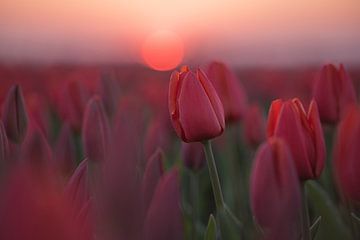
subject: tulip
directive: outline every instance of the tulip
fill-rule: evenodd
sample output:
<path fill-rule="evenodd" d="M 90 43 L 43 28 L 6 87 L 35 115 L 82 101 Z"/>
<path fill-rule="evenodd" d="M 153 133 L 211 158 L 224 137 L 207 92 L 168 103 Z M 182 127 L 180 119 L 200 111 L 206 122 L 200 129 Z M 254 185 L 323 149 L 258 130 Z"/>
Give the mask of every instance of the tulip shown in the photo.
<path fill-rule="evenodd" d="M 164 156 L 163 152 L 159 149 L 157 149 L 150 158 L 147 162 L 147 165 L 144 174 L 142 182 L 142 186 L 143 196 L 145 204 L 145 209 L 147 209 L 151 202 L 153 195 L 153 194 L 160 179 L 164 172 L 163 161 L 164 163 Z"/>
<path fill-rule="evenodd" d="M 251 146 L 257 146 L 262 142 L 264 141 L 266 136 L 265 129 L 265 119 L 259 105 L 255 104 L 248 108 L 247 114 L 245 115 L 244 122 L 245 139 L 247 143 Z"/>
<path fill-rule="evenodd" d="M 60 172 L 63 176 L 67 176 L 72 172 L 75 167 L 76 157 L 76 153 L 75 144 L 70 127 L 68 124 L 64 124 L 60 131 L 59 136 L 56 143 L 54 151 L 55 153 L 54 160 L 56 161 L 55 165 Z"/>
<path fill-rule="evenodd" d="M 251 175 L 250 192 L 251 207 L 256 221 L 261 227 L 265 235 L 265 239 L 297 239 L 299 231 L 297 229 L 301 205 L 301 197 L 300 186 L 293 160 L 292 159 L 290 150 L 284 141 L 278 138 L 270 138 L 267 142 L 263 143 L 259 148 L 256 154 Z"/>
<path fill-rule="evenodd" d="M 360 163 L 359 159 L 360 149 L 360 110 L 356 107 L 351 107 L 345 115 L 343 120 L 340 122 L 336 141 L 334 145 L 334 164 L 335 178 L 338 185 L 345 198 L 356 203 L 360 206 Z"/>
<path fill-rule="evenodd" d="M 206 159 L 204 151 L 202 144 L 198 143 L 182 143 L 182 149 L 181 147 L 182 156 L 184 163 L 186 167 L 195 171 L 201 170 L 204 165 L 205 165 Z"/>
<path fill-rule="evenodd" d="M 356 95 L 354 87 L 352 81 L 348 75 L 343 65 L 341 63 L 339 70 L 332 64 L 327 65 L 323 66 L 316 81 L 314 85 L 313 94 L 314 98 L 318 104 L 320 117 L 323 122 L 332 123 L 337 123 L 342 117 L 346 111 L 346 108 L 350 105 L 357 104 Z"/>
<path fill-rule="evenodd" d="M 5 102 L 4 102 L 2 119 L 5 127 L 8 138 L 12 141 L 16 143 L 21 143 L 24 139 L 27 129 L 28 124 L 28 120 L 26 108 L 23 95 L 21 89 L 20 85 L 13 85 L 8 92 Z"/>
<path fill-rule="evenodd" d="M 219 96 L 224 108 L 225 117 L 226 121 L 231 122 L 237 121 L 241 120 L 244 116 L 246 112 L 247 104 L 247 99 L 246 94 L 240 82 L 237 78 L 235 74 L 223 63 L 219 62 L 213 62 L 208 66 L 207 73 L 209 78 L 213 84 Z"/>
<path fill-rule="evenodd" d="M 316 102 L 312 100 L 308 112 L 306 113 L 302 104 L 299 99 L 294 99 L 286 101 L 278 100 L 273 101 L 270 107 L 267 130 L 268 137 L 274 136 L 283 138 L 289 146 L 293 156 L 299 177 L 302 181 L 309 179 L 315 179 L 319 177 L 324 167 L 325 155 L 325 146 L 322 127 L 320 121 Z"/>
<path fill-rule="evenodd" d="M 2 121 L 0 119 L 0 168 L 7 164 L 7 163 L 9 156 L 9 146 L 8 139 L 7 137 L 5 128 Z"/>
<path fill-rule="evenodd" d="M 178 178 L 179 174 L 177 169 L 174 169 L 164 175 L 158 184 L 154 194 L 152 202 L 147 214 L 144 225 L 144 235 L 146 240 L 166 240 L 170 239 L 175 240 L 182 240 L 183 236 L 182 215 L 180 207 L 180 191 L 179 180 Z"/>
<path fill-rule="evenodd" d="M 187 68 L 183 68 L 181 72 L 174 71 L 171 76 L 169 88 L 169 110 L 173 126 L 178 136 L 185 142 L 195 142 L 204 141 L 221 135 L 225 127 L 224 110 L 221 102 L 215 90 L 210 81 L 202 70 L 198 69 L 195 74 Z"/>
<path fill-rule="evenodd" d="M 145 157 L 150 157 L 154 152 L 159 147 L 165 151 L 168 150 L 169 146 L 171 142 L 171 128 L 170 123 L 168 119 L 165 119 L 161 116 L 157 116 L 151 120 L 147 129 L 146 132 L 144 140 L 144 149 Z"/>
<path fill-rule="evenodd" d="M 106 116 L 101 102 L 99 98 L 96 96 L 89 100 L 86 108 L 84 116 L 84 120 L 82 132 L 82 140 L 85 154 L 89 161 L 94 162 L 102 162 L 105 160 L 106 156 L 109 137 L 109 125 L 108 120 Z"/>
<path fill-rule="evenodd" d="M 46 240 L 50 239 L 57 240 L 85 240 L 80 234 L 78 226 L 73 216 L 69 203 L 63 195 L 59 186 L 51 173 L 44 170 L 41 174 L 32 168 L 21 166 L 12 171 L 1 191 L 0 210 L 0 239 L 15 240 L 25 239 L 30 240 Z"/>

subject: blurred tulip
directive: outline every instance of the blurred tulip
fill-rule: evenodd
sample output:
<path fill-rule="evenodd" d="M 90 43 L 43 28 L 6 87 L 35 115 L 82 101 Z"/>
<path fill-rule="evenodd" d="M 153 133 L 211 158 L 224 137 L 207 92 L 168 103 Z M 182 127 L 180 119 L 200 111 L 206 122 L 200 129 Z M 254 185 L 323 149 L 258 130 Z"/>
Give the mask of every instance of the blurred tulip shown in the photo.
<path fill-rule="evenodd" d="M 334 168 L 335 178 L 337 182 L 338 186 L 344 195 L 345 198 L 350 200 L 356 203 L 360 206 L 360 161 L 359 157 L 360 151 L 360 110 L 356 107 L 351 107 L 345 115 L 343 120 L 339 125 L 337 137 L 335 141 L 334 148 Z"/>
<path fill-rule="evenodd" d="M 245 141 L 251 146 L 257 147 L 260 144 L 265 140 L 266 136 L 265 129 L 266 121 L 262 111 L 259 105 L 255 104 L 249 107 L 245 116 L 244 121 Z"/>
<path fill-rule="evenodd" d="M 8 92 L 8 93 L 3 106 L 3 113 L 2 117 L 8 138 L 12 141 L 16 143 L 21 143 L 24 139 L 27 129 L 28 124 L 28 120 L 26 108 L 23 95 L 21 89 L 20 85 L 13 85 Z"/>
<path fill-rule="evenodd" d="M 103 106 L 101 100 L 96 96 L 88 101 L 84 117 L 84 121 L 82 131 L 82 139 L 85 156 L 92 162 L 102 162 L 106 159 L 107 149 L 109 142 L 109 125 L 107 117 L 105 114 Z"/>
<path fill-rule="evenodd" d="M 246 94 L 241 83 L 237 78 L 235 74 L 223 63 L 214 61 L 210 64 L 207 70 L 208 76 L 216 90 L 224 108 L 225 118 L 227 122 L 237 121 L 241 120 L 244 116 L 246 112 L 247 104 L 247 99 Z"/>
<path fill-rule="evenodd" d="M 171 142 L 171 125 L 168 119 L 165 119 L 161 116 L 152 119 L 149 124 L 148 128 L 145 135 L 144 144 L 144 148 L 145 158 L 149 158 L 154 151 L 158 148 L 160 148 L 166 151 L 169 149 Z"/>
<path fill-rule="evenodd" d="M 276 138 L 270 138 L 266 143 L 262 144 L 256 154 L 251 175 L 250 192 L 251 205 L 254 216 L 257 222 L 261 227 L 265 236 L 264 239 L 285 240 L 298 239 L 299 233 L 297 229 L 300 217 L 301 199 L 300 185 L 290 151 L 283 140 Z"/>
<path fill-rule="evenodd" d="M 182 213 L 180 207 L 180 189 L 178 176 L 179 176 L 178 170 L 175 168 L 169 172 L 164 175 L 158 184 L 156 189 L 149 209 L 147 213 L 144 228 L 145 226 L 145 233 L 144 235 L 146 240 L 166 240 L 170 239 L 175 240 L 183 240 L 183 234 Z"/>
<path fill-rule="evenodd" d="M 66 195 L 69 199 L 76 210 L 79 211 L 86 205 L 90 198 L 89 184 L 88 175 L 88 160 L 84 159 L 79 165 L 74 172 L 69 180 L 65 189 L 65 193 Z"/>
<path fill-rule="evenodd" d="M 7 137 L 5 128 L 2 121 L 0 119 L 0 168 L 1 170 L 4 165 L 7 165 L 8 160 L 9 156 L 9 146 L 8 139 Z"/>
<path fill-rule="evenodd" d="M 47 168 L 52 166 L 53 160 L 52 155 L 52 151 L 47 140 L 40 129 L 36 126 L 32 126 L 29 131 L 29 132 L 24 140 L 21 151 L 21 160 L 31 164 L 35 167 Z"/>
<path fill-rule="evenodd" d="M 171 76 L 169 90 L 169 110 L 172 123 L 178 136 L 185 142 L 197 142 L 207 140 L 221 135 L 225 127 L 224 112 L 222 104 L 214 88 L 209 80 L 202 70 L 198 69 L 195 73 L 185 68 L 180 72 L 174 71 Z"/>
<path fill-rule="evenodd" d="M 72 217 L 72 212 L 69 204 L 64 197 L 56 181 L 49 172 L 43 171 L 41 174 L 32 168 L 21 166 L 14 170 L 10 175 L 2 191 L 0 202 L 0 239 L 13 240 L 18 240 L 22 239 L 31 240 L 46 240 L 50 239 L 57 240 L 84 240 L 78 231 L 78 227 L 75 221 Z"/>
<path fill-rule="evenodd" d="M 314 85 L 313 94 L 314 98 L 318 104 L 320 117 L 323 122 L 332 123 L 336 123 L 340 121 L 345 112 L 347 107 L 350 105 L 357 104 L 356 95 L 354 87 L 352 81 L 341 63 L 339 70 L 332 64 L 329 64 L 322 67 L 321 71 Z"/>
<path fill-rule="evenodd" d="M 197 171 L 201 169 L 205 164 L 206 160 L 203 145 L 200 143 L 194 142 L 196 143 L 182 143 L 181 151 L 183 160 L 184 160 L 184 165 L 188 168 L 192 170 Z"/>
<path fill-rule="evenodd" d="M 145 209 L 147 209 L 151 202 L 153 195 L 153 194 L 160 179 L 164 172 L 163 165 L 164 160 L 164 156 L 163 152 L 159 149 L 157 149 L 150 158 L 147 162 L 147 165 L 144 174 L 142 182 L 143 196 L 145 204 Z"/>
<path fill-rule="evenodd" d="M 119 101 L 120 94 L 120 90 L 119 85 L 113 73 L 104 73 L 101 78 L 100 84 L 100 90 L 102 99 L 104 104 L 104 108 L 109 118 L 113 117 L 115 114 L 117 109 L 117 105 Z"/>
<path fill-rule="evenodd" d="M 56 167 L 60 172 L 63 176 L 69 176 L 72 172 L 75 166 L 76 160 L 76 153 L 75 144 L 70 127 L 69 125 L 65 123 L 62 127 L 60 131 L 59 136 L 56 143 L 54 151 L 54 155 L 55 165 Z"/>
<path fill-rule="evenodd" d="M 301 180 L 314 179 L 319 177 L 324 167 L 325 155 L 325 146 L 323 132 L 319 118 L 317 106 L 315 101 L 311 101 L 308 112 L 306 113 L 302 104 L 298 98 L 286 101 L 278 100 L 273 101 L 270 107 L 267 130 L 268 137 L 274 136 L 283 138 L 290 148 L 294 159 L 298 174 Z"/>

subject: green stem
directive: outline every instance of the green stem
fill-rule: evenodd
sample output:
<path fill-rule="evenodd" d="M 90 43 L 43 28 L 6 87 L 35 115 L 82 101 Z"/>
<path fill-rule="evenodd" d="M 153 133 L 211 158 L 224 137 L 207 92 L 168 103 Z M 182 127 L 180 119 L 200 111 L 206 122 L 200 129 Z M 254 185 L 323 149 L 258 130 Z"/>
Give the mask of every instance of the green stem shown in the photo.
<path fill-rule="evenodd" d="M 225 205 L 222 193 L 222 191 L 220 183 L 216 166 L 213 154 L 210 140 L 208 140 L 203 142 L 208 168 L 214 196 L 217 210 L 219 211 L 223 209 Z"/>
<path fill-rule="evenodd" d="M 355 219 L 352 215 L 353 211 L 353 209 L 352 205 L 348 199 L 346 199 L 346 204 L 347 212 L 350 223 L 351 231 L 354 238 L 355 239 L 359 239 L 359 233 L 357 227 L 357 223 Z"/>
<path fill-rule="evenodd" d="M 302 239 L 305 240 L 311 240 L 310 225 L 309 214 L 307 200 L 305 188 L 305 184 L 303 183 L 301 187 L 302 193 L 302 204 L 303 202 L 302 211 Z"/>

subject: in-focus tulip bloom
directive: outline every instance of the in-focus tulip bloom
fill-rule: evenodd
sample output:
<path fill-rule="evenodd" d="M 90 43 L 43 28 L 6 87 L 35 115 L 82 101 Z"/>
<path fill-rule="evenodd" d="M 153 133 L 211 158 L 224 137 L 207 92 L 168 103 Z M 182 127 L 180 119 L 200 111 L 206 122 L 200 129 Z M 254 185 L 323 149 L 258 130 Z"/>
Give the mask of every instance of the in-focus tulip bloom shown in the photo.
<path fill-rule="evenodd" d="M 28 124 L 28 120 L 26 108 L 23 95 L 21 89 L 20 85 L 14 85 L 9 90 L 5 101 L 3 107 L 2 119 L 5 127 L 8 138 L 12 141 L 16 143 L 21 143 L 25 136 L 27 129 Z"/>
<path fill-rule="evenodd" d="M 188 168 L 195 171 L 202 169 L 202 168 L 205 164 L 206 160 L 204 149 L 202 144 L 200 143 L 194 142 L 196 143 L 182 143 L 181 151 L 183 160 L 184 160 L 184 165 Z"/>
<path fill-rule="evenodd" d="M 153 197 L 149 210 L 148 210 L 144 225 L 144 239 L 149 240 L 166 240 L 170 239 L 175 240 L 183 240 L 183 232 L 182 215 L 180 207 L 180 194 L 179 177 L 178 169 L 175 168 L 169 172 L 164 175 L 158 184 Z"/>
<path fill-rule="evenodd" d="M 247 105 L 247 97 L 245 92 L 241 83 L 237 78 L 235 74 L 223 63 L 214 61 L 208 67 L 207 72 L 208 76 L 216 90 L 222 102 L 224 108 L 225 116 L 226 121 L 236 121 L 241 120 L 244 116 L 246 111 Z"/>
<path fill-rule="evenodd" d="M 299 99 L 294 99 L 286 101 L 278 100 L 273 101 L 270 107 L 267 130 L 268 137 L 274 136 L 283 138 L 290 148 L 294 159 L 298 174 L 301 180 L 314 179 L 319 177 L 324 167 L 325 155 L 325 146 L 323 132 L 318 113 L 317 105 L 315 101 L 311 101 L 309 109 L 307 113 Z"/>
<path fill-rule="evenodd" d="M 283 240 L 298 239 L 299 234 L 298 227 L 301 205 L 301 198 L 300 185 L 299 181 L 289 148 L 284 141 L 278 138 L 270 138 L 266 143 L 262 144 L 256 154 L 254 164 L 251 175 L 250 192 L 251 206 L 256 222 L 260 225 L 264 232 L 264 239 L 271 240 Z"/>
<path fill-rule="evenodd" d="M 320 117 L 322 122 L 335 123 L 339 121 L 345 112 L 347 107 L 350 105 L 357 104 L 356 95 L 354 87 L 352 81 L 341 63 L 339 70 L 332 64 L 329 64 L 322 67 L 321 72 L 320 72 L 314 85 L 313 94 L 314 99 L 316 100 L 318 104 Z"/>
<path fill-rule="evenodd" d="M 90 99 L 86 108 L 84 116 L 84 120 L 82 132 L 82 138 L 84 150 L 86 157 L 92 162 L 100 162 L 104 161 L 106 157 L 107 149 L 109 138 L 109 125 L 101 100 L 96 96 Z"/>
<path fill-rule="evenodd" d="M 345 198 L 350 200 L 356 203 L 360 206 L 360 136 L 360 110 L 356 107 L 351 107 L 345 115 L 343 120 L 339 126 L 337 138 L 334 145 L 334 166 L 335 178 L 337 182 L 338 186 L 342 192 Z"/>
<path fill-rule="evenodd" d="M 244 121 L 244 129 L 245 139 L 247 143 L 251 146 L 257 146 L 265 140 L 266 136 L 265 129 L 266 121 L 262 111 L 259 105 L 255 104 L 249 107 L 245 116 Z"/>
<path fill-rule="evenodd" d="M 169 88 L 169 110 L 172 123 L 178 136 L 185 142 L 197 142 L 207 140 L 221 135 L 224 130 L 225 126 L 224 112 L 222 104 L 213 86 L 203 71 L 199 68 L 195 73 L 184 67 L 181 72 L 174 71 L 171 76 Z"/>

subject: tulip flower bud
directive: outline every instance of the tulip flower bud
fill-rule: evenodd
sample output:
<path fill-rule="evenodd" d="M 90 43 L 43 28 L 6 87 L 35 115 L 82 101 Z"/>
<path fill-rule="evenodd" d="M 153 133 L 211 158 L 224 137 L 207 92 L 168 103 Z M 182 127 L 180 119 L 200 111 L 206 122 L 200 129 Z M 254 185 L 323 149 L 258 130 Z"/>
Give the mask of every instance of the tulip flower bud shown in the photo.
<path fill-rule="evenodd" d="M 107 149 L 109 138 L 109 127 L 108 120 L 106 116 L 101 102 L 99 98 L 96 96 L 89 100 L 86 108 L 84 116 L 84 120 L 82 132 L 82 138 L 84 150 L 85 154 L 89 161 L 96 162 L 103 162 L 106 157 Z"/>
<path fill-rule="evenodd" d="M 202 168 L 205 164 L 206 160 L 203 145 L 200 143 L 194 142 L 196 143 L 183 143 L 181 148 L 182 156 L 184 163 L 186 167 L 195 171 L 202 169 Z"/>
<path fill-rule="evenodd" d="M 24 100 L 20 85 L 14 85 L 9 89 L 3 108 L 3 113 L 2 117 L 8 138 L 12 141 L 16 143 L 22 143 L 26 133 L 28 124 L 28 119 Z"/>
<path fill-rule="evenodd" d="M 265 128 L 266 121 L 262 112 L 259 105 L 255 104 L 248 108 L 247 114 L 245 115 L 244 122 L 244 127 L 245 139 L 247 143 L 251 146 L 257 147 L 258 145 L 264 141 L 266 137 Z"/>
<path fill-rule="evenodd" d="M 6 165 L 9 157 L 9 146 L 8 139 L 7 137 L 5 128 L 1 120 L 0 121 L 0 168 L 4 165 Z"/>
<path fill-rule="evenodd" d="M 247 99 L 246 94 L 241 83 L 237 78 L 235 74 L 223 63 L 219 62 L 212 62 L 209 66 L 207 70 L 208 76 L 216 90 L 219 96 L 224 108 L 225 117 L 226 121 L 231 122 L 237 121 L 241 120 L 244 116 L 246 111 L 247 105 Z"/>
<path fill-rule="evenodd" d="M 163 166 L 164 156 L 163 152 L 159 149 L 157 149 L 149 159 L 147 162 L 147 165 L 144 174 L 142 182 L 142 189 L 144 197 L 145 209 L 147 209 L 151 202 L 153 195 L 153 194 L 160 179 L 163 174 L 164 171 Z"/>
<path fill-rule="evenodd" d="M 360 163 L 359 159 L 360 149 L 360 111 L 356 106 L 349 108 L 343 119 L 339 125 L 337 137 L 335 141 L 334 148 L 334 168 L 335 178 L 337 182 L 338 186 L 346 199 L 350 200 L 356 203 L 360 206 Z"/>
<path fill-rule="evenodd" d="M 214 88 L 209 80 L 202 70 L 199 69 L 194 73 L 185 68 L 180 72 L 174 71 L 171 76 L 169 88 L 169 110 L 173 126 L 175 129 L 178 136 L 185 142 L 197 142 L 207 140 L 221 135 L 225 127 L 224 112 L 222 104 Z"/>
<path fill-rule="evenodd" d="M 352 81 L 346 72 L 343 65 L 341 63 L 339 70 L 332 64 L 328 64 L 323 67 L 314 85 L 313 94 L 314 99 L 316 100 L 318 104 L 320 117 L 322 122 L 333 123 L 337 123 L 341 118 L 345 112 L 347 107 L 350 105 L 357 104 L 356 95 L 354 87 Z"/>
<path fill-rule="evenodd" d="M 179 181 L 178 176 L 179 174 L 177 169 L 174 169 L 164 175 L 158 184 L 156 189 L 149 209 L 145 220 L 144 227 L 145 234 L 144 235 L 146 240 L 166 240 L 170 239 L 175 240 L 182 240 L 183 236 L 182 215 L 180 207 L 180 192 Z"/>
<path fill-rule="evenodd" d="M 54 149 L 55 155 L 54 160 L 56 161 L 55 165 L 56 167 L 60 172 L 63 176 L 67 176 L 72 173 L 72 172 L 75 167 L 76 157 L 76 153 L 75 144 L 70 127 L 68 124 L 64 124 L 64 125 L 61 129 L 60 133 L 55 146 L 55 151 Z"/>
<path fill-rule="evenodd" d="M 278 100 L 273 101 L 270 107 L 267 130 L 268 136 L 270 137 L 274 136 L 282 138 L 289 146 L 294 159 L 298 174 L 301 180 L 314 179 L 319 177 L 324 167 L 325 155 L 325 146 L 323 132 L 320 121 L 316 101 L 311 101 L 309 109 L 307 113 L 305 111 L 302 104 L 299 99 L 294 99 L 286 101 Z"/>
<path fill-rule="evenodd" d="M 301 207 L 301 201 L 300 184 L 296 172 L 289 148 L 284 141 L 278 138 L 270 138 L 266 143 L 262 144 L 256 154 L 251 175 L 250 192 L 251 206 L 255 219 L 262 229 L 264 233 L 264 239 L 296 239 L 298 236 L 297 226 Z"/>

